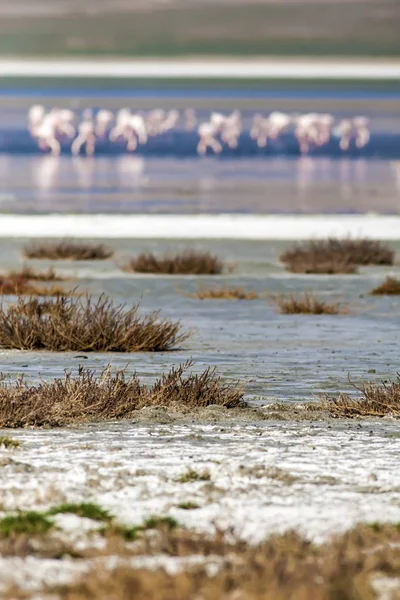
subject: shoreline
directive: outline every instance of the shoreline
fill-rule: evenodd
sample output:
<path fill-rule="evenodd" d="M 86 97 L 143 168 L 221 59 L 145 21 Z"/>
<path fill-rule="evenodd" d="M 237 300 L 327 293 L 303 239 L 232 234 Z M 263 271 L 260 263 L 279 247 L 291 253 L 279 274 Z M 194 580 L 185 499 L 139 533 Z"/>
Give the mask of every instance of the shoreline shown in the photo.
<path fill-rule="evenodd" d="M 0 215 L 0 238 L 53 238 L 66 237 L 71 238 L 197 240 L 206 239 L 280 241 L 322 239 L 332 236 L 366 237 L 379 240 L 400 240 L 400 215 L 380 215 L 376 212 L 362 215 L 312 215 L 236 214 L 194 215 L 172 214 L 157 215 L 141 214 L 59 214 L 31 215 L 5 214 Z"/>
<path fill-rule="evenodd" d="M 149 58 L 145 59 L 89 59 L 83 58 L 66 58 L 49 60 L 41 58 L 0 58 L 0 77 L 55 77 L 59 78 L 78 77 L 92 78 L 103 77 L 111 79 L 126 78 L 195 79 L 199 78 L 248 80 L 253 79 L 315 79 L 376 80 L 374 81 L 390 80 L 396 82 L 400 79 L 400 59 L 394 59 L 322 59 L 309 58 L 295 59 L 254 58 L 248 59 L 228 58 L 202 59 L 198 58 L 174 59 Z"/>

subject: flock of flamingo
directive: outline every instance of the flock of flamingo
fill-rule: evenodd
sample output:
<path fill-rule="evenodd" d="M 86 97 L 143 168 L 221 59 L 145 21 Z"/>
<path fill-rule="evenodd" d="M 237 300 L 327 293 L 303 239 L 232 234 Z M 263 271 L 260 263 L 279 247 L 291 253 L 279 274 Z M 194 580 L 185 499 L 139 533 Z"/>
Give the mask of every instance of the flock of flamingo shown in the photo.
<path fill-rule="evenodd" d="M 69 109 L 52 108 L 47 112 L 43 105 L 35 105 L 30 108 L 28 115 L 28 126 L 30 133 L 38 142 L 40 148 L 56 156 L 61 153 L 61 141 L 66 138 L 72 139 L 71 151 L 73 155 L 79 155 L 83 148 L 87 156 L 91 156 L 95 153 L 96 141 L 108 138 L 112 143 L 123 139 L 129 152 L 135 151 L 139 144 L 146 144 L 149 138 L 160 135 L 171 130 L 178 125 L 181 118 L 179 111 L 173 110 L 154 109 L 147 112 L 133 112 L 125 107 L 114 114 L 111 110 L 101 109 L 95 114 L 89 109 L 84 111 L 82 120 L 78 121 L 76 113 Z M 348 150 L 353 139 L 357 148 L 363 148 L 370 139 L 369 120 L 363 116 L 341 119 L 337 124 L 332 114 L 312 113 L 292 115 L 280 112 L 273 112 L 266 116 L 257 113 L 252 119 L 250 135 L 260 148 L 265 148 L 270 140 L 277 140 L 283 133 L 292 130 L 299 144 L 301 154 L 306 154 L 314 147 L 318 147 L 328 143 L 332 136 L 337 138 L 342 151 Z M 215 111 L 210 114 L 208 121 L 199 122 L 195 110 L 188 107 L 183 113 L 184 127 L 186 131 L 197 131 L 198 137 L 197 153 L 204 156 L 209 148 L 216 154 L 222 153 L 224 143 L 231 149 L 237 148 L 243 129 L 243 119 L 240 111 L 234 110 L 229 116 Z"/>

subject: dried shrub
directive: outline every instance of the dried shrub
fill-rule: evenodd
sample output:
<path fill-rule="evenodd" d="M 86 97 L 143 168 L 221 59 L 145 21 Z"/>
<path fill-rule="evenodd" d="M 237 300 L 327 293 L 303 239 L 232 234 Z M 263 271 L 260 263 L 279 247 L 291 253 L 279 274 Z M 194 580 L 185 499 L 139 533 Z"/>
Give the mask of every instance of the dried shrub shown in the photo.
<path fill-rule="evenodd" d="M 350 381 L 353 386 L 362 396 L 358 398 L 352 398 L 346 394 L 340 394 L 337 398 L 328 397 L 323 402 L 323 406 L 328 409 L 333 416 L 342 417 L 355 417 L 360 416 L 381 417 L 386 415 L 390 415 L 400 417 L 400 375 L 396 380 L 389 384 L 384 383 L 379 385 L 370 382 L 362 383 L 359 387 Z"/>
<path fill-rule="evenodd" d="M 258 298 L 258 294 L 254 292 L 248 292 L 241 288 L 218 287 L 206 288 L 202 286 L 199 286 L 195 294 L 190 294 L 191 297 L 194 297 L 202 300 L 207 299 L 236 300 L 252 300 Z"/>
<path fill-rule="evenodd" d="M 367 239 L 335 238 L 330 238 L 326 240 L 316 240 L 294 245 L 281 254 L 280 259 L 289 271 L 296 273 L 315 274 L 349 274 L 357 272 L 356 265 L 393 265 L 395 253 L 391 248 L 381 242 Z"/>
<path fill-rule="evenodd" d="M 55 272 L 54 268 L 50 267 L 47 271 L 37 271 L 32 266 L 24 265 L 21 270 L 17 271 L 13 270 L 4 275 L 0 276 L 6 279 L 20 279 L 30 281 L 44 281 L 48 282 L 53 281 L 66 281 L 71 278 L 65 277 Z"/>
<path fill-rule="evenodd" d="M 15 295 L 22 294 L 26 292 L 27 288 L 29 288 L 29 284 L 26 279 L 20 277 L 8 278 L 10 277 L 0 275 L 0 295 Z"/>
<path fill-rule="evenodd" d="M 83 242 L 78 242 L 67 240 L 33 242 L 23 248 L 23 253 L 26 258 L 35 259 L 68 260 L 105 260 L 113 256 L 114 251 L 104 244 L 98 244 Z"/>
<path fill-rule="evenodd" d="M 14 349 L 62 351 L 132 352 L 143 351 L 164 351 L 169 350 L 187 338 L 188 334 L 180 332 L 181 326 L 179 322 L 173 322 L 167 319 L 160 320 L 158 311 L 142 317 L 138 315 L 139 303 L 128 310 L 122 305 L 115 306 L 111 300 L 103 296 L 96 300 L 91 296 L 71 297 L 60 295 L 44 304 L 33 298 L 18 297 L 16 304 L 6 306 L 0 305 L 0 347 Z"/>
<path fill-rule="evenodd" d="M 288 314 L 310 314 L 314 315 L 329 314 L 340 314 L 344 312 L 344 310 L 340 303 L 330 303 L 319 299 L 313 294 L 309 293 L 305 293 L 297 296 L 293 295 L 293 294 L 287 297 L 283 296 L 277 297 L 275 299 L 281 313 Z"/>
<path fill-rule="evenodd" d="M 193 275 L 217 275 L 223 272 L 224 267 L 224 263 L 217 257 L 208 252 L 192 250 L 187 250 L 174 254 L 167 253 L 161 256 L 157 256 L 152 253 L 142 253 L 137 256 L 132 258 L 120 267 L 125 271 L 132 272 L 176 275 L 174 274 Z"/>
<path fill-rule="evenodd" d="M 22 378 L 12 383 L 0 382 L 0 427 L 13 428 L 31 426 L 46 426 L 57 427 L 82 422 L 99 421 L 132 417 L 135 411 L 144 407 L 163 406 L 172 409 L 194 409 L 216 404 L 228 408 L 234 408 L 242 404 L 243 389 L 236 384 L 222 382 L 213 369 L 207 369 L 200 375 L 190 374 L 184 377 L 184 373 L 193 365 L 190 360 L 164 375 L 150 388 L 140 382 L 136 374 L 128 377 L 123 371 L 111 372 L 110 367 L 105 368 L 97 378 L 95 372 L 80 367 L 76 378 L 69 372 L 63 377 L 50 382 L 42 381 L 36 385 L 30 385 Z"/>
<path fill-rule="evenodd" d="M 0 295 L 19 295 L 42 296 L 55 296 L 65 294 L 65 289 L 58 285 L 53 285 L 49 286 L 37 284 L 33 284 L 28 280 L 20 276 L 16 276 L 13 278 L 3 279 L 0 275 Z"/>
<path fill-rule="evenodd" d="M 45 591 L 54 592 L 63 600 L 130 600 L 133 596 L 137 600 L 191 600 L 195 598 L 206 600 L 340 600 L 373 600 L 376 596 L 373 586 L 373 580 L 378 574 L 396 578 L 400 573 L 400 556 L 398 549 L 400 538 L 400 527 L 395 525 L 360 526 L 321 545 L 315 545 L 293 532 L 272 536 L 265 542 L 253 548 L 242 542 L 230 543 L 220 533 L 208 541 L 191 532 L 164 532 L 164 551 L 173 556 L 198 555 L 216 555 L 222 558 L 218 569 L 211 575 L 205 564 L 195 565 L 174 573 L 169 573 L 161 568 L 146 569 L 123 565 L 110 570 L 96 566 L 77 583 Z"/>
<path fill-rule="evenodd" d="M 400 280 L 393 277 L 388 276 L 380 285 L 373 289 L 370 293 L 373 295 L 400 295 Z"/>

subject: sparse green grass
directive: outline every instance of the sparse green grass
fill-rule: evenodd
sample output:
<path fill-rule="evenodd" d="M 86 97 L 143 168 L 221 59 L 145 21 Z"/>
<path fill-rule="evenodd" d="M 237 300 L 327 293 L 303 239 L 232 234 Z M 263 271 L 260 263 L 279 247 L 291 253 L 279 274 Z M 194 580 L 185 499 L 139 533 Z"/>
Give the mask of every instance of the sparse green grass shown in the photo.
<path fill-rule="evenodd" d="M 84 517 L 90 519 L 103 522 L 109 522 L 114 518 L 108 511 L 93 503 L 66 503 L 54 507 L 47 512 L 47 515 L 52 516 L 59 514 L 74 514 L 80 517 Z"/>
<path fill-rule="evenodd" d="M 183 502 L 178 504 L 177 507 L 183 510 L 194 510 L 200 508 L 200 505 L 196 503 L 188 501 L 189 502 Z"/>
<path fill-rule="evenodd" d="M 152 530 L 160 530 L 169 532 L 182 527 L 182 525 L 175 519 L 173 517 L 165 516 L 152 515 L 144 521 L 143 525 L 129 526 L 112 521 L 105 527 L 99 530 L 101 534 L 111 537 L 116 536 L 121 537 L 128 542 L 137 540 L 145 531 Z"/>
<path fill-rule="evenodd" d="M 54 527 L 54 522 L 48 518 L 45 514 L 33 511 L 29 511 L 25 512 L 21 512 L 14 515 L 9 515 L 5 516 L 0 519 L 0 537 L 8 537 L 19 534 L 42 535 L 50 531 Z"/>
<path fill-rule="evenodd" d="M 17 448 L 21 445 L 19 441 L 14 439 L 7 436 L 0 436 L 0 447 L 3 447 L 7 449 Z"/>
<path fill-rule="evenodd" d="M 180 483 L 187 483 L 199 481 L 210 481 L 211 477 L 210 473 L 206 470 L 201 472 L 196 471 L 191 468 L 189 468 L 186 472 L 177 478 L 176 481 Z"/>
<path fill-rule="evenodd" d="M 99 530 L 99 533 L 105 536 L 112 537 L 116 536 L 121 538 L 127 542 L 132 542 L 138 539 L 139 535 L 142 530 L 140 526 L 126 526 L 121 524 L 117 524 L 113 522 L 107 526 Z"/>
<path fill-rule="evenodd" d="M 161 529 L 166 529 L 170 531 L 176 529 L 181 526 L 177 520 L 171 517 L 167 516 L 160 516 L 154 515 L 145 520 L 144 524 L 141 528 L 142 530 Z"/>

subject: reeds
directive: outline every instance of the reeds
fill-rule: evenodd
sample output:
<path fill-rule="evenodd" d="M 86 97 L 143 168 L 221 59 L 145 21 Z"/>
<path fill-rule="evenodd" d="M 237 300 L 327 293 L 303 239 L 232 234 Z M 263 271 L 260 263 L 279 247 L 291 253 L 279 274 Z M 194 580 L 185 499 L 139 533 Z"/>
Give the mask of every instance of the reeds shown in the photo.
<path fill-rule="evenodd" d="M 142 253 L 135 257 L 130 258 L 126 263 L 120 266 L 124 271 L 131 272 L 175 275 L 179 274 L 186 275 L 217 275 L 223 272 L 224 266 L 223 261 L 210 253 L 189 249 L 175 254 L 169 253 L 159 256 L 152 253 Z"/>
<path fill-rule="evenodd" d="M 391 248 L 381 242 L 368 239 L 330 238 L 326 240 L 315 240 L 293 245 L 280 255 L 280 259 L 289 271 L 296 273 L 313 274 L 349 274 L 357 272 L 357 266 L 376 265 L 393 265 L 395 253 Z"/>
<path fill-rule="evenodd" d="M 53 285 L 49 286 L 38 284 L 34 284 L 30 281 L 17 274 L 13 277 L 5 276 L 7 277 L 0 276 L 0 295 L 19 295 L 42 296 L 55 296 L 65 294 L 65 289 L 58 285 Z"/>
<path fill-rule="evenodd" d="M 372 295 L 400 295 L 400 280 L 393 277 L 388 276 L 380 285 L 373 289 L 370 293 Z"/>
<path fill-rule="evenodd" d="M 38 271 L 32 267 L 28 265 L 24 265 L 20 270 L 12 270 L 5 274 L 0 276 L 5 279 L 18 279 L 30 281 L 40 281 L 44 282 L 59 281 L 67 281 L 69 278 L 63 276 L 55 272 L 54 267 L 49 267 L 48 271 Z"/>
<path fill-rule="evenodd" d="M 33 242 L 23 248 L 23 253 L 26 258 L 35 259 L 68 260 L 105 260 L 112 257 L 115 252 L 103 243 L 98 244 L 85 242 L 77 242 L 66 239 L 65 240 Z"/>
<path fill-rule="evenodd" d="M 362 396 L 358 398 L 352 398 L 346 394 L 340 394 L 337 398 L 327 397 L 323 403 L 323 407 L 327 409 L 333 416 L 340 417 L 355 417 L 359 416 L 378 417 L 389 415 L 400 417 L 400 375 L 396 380 L 389 384 L 385 383 L 378 385 L 370 382 L 362 383 L 359 387 L 350 381 L 353 386 Z"/>
<path fill-rule="evenodd" d="M 314 294 L 306 292 L 296 296 L 292 294 L 289 296 L 280 296 L 273 298 L 278 306 L 281 313 L 286 314 L 301 314 L 318 315 L 327 314 L 332 315 L 341 314 L 345 312 L 340 302 L 338 303 L 332 303 L 320 299 Z"/>
<path fill-rule="evenodd" d="M 191 297 L 197 298 L 201 300 L 209 299 L 228 300 L 253 300 L 258 298 L 258 294 L 251 291 L 247 291 L 243 288 L 237 287 L 228 287 L 224 286 L 220 287 L 211 287 L 207 288 L 202 286 L 199 286 L 194 294 L 190 294 Z"/>
<path fill-rule="evenodd" d="M 50 382 L 43 381 L 36 385 L 30 385 L 22 378 L 14 382 L 0 381 L 0 428 L 14 428 L 32 426 L 40 427 L 45 426 L 55 427 L 87 422 L 94 422 L 132 417 L 136 410 L 146 407 L 163 406 L 172 409 L 194 409 L 216 404 L 228 408 L 234 408 L 242 404 L 243 390 L 239 385 L 232 383 L 223 383 L 214 370 L 209 368 L 199 375 L 185 373 L 192 365 L 191 361 L 187 361 L 159 378 L 151 388 L 141 384 L 136 373 L 128 377 L 123 370 L 112 373 L 110 367 L 105 368 L 97 377 L 94 371 L 79 367 L 77 376 L 73 377 L 71 373 L 66 373 L 63 378 L 58 378 Z"/>
<path fill-rule="evenodd" d="M 104 295 L 95 300 L 91 295 L 75 297 L 60 295 L 42 304 L 38 299 L 18 297 L 16 304 L 5 306 L 0 303 L 0 347 L 12 349 L 61 351 L 106 352 L 169 351 L 188 337 L 188 333 L 181 333 L 180 321 L 174 322 L 167 319 L 159 319 L 159 312 L 153 312 L 144 316 L 138 316 L 139 303 L 128 309 L 123 305 L 116 305 Z"/>

